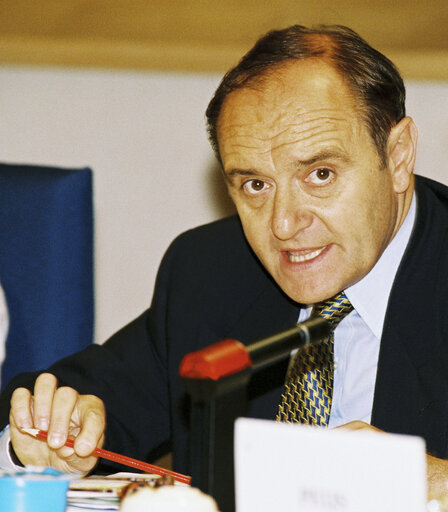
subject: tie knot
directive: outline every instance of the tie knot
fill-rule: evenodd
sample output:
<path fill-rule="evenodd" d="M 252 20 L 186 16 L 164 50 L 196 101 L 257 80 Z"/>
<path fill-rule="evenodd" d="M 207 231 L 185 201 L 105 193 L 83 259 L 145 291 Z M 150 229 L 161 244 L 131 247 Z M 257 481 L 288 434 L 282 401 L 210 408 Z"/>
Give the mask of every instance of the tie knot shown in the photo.
<path fill-rule="evenodd" d="M 327 320 L 335 329 L 341 320 L 353 310 L 353 307 L 343 291 L 341 292 L 335 296 L 320 303 L 315 304 L 312 312 L 312 316 L 320 316 Z"/>

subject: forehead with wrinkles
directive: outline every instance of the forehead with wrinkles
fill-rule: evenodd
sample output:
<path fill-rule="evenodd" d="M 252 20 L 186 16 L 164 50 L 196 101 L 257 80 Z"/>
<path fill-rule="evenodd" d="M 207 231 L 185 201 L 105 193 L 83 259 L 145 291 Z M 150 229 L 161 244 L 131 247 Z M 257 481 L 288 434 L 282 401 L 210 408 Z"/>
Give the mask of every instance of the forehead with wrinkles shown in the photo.
<path fill-rule="evenodd" d="M 255 149 L 259 153 L 272 152 L 288 144 L 302 142 L 303 151 L 314 151 L 316 145 L 334 146 L 342 150 L 353 140 L 354 132 L 361 129 L 359 107 L 346 83 L 335 70 L 324 62 L 312 59 L 284 64 L 273 69 L 260 80 L 230 93 L 224 103 L 218 122 L 218 137 L 220 149 L 226 153 L 226 159 L 235 151 Z"/>

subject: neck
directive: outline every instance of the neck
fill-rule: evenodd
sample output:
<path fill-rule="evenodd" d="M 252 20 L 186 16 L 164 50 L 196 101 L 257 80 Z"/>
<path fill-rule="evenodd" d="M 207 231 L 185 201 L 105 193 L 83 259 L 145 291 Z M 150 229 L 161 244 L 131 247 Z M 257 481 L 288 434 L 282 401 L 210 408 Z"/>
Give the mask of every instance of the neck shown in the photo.
<path fill-rule="evenodd" d="M 412 174 L 411 180 L 409 186 L 405 192 L 399 195 L 398 201 L 397 216 L 397 220 L 393 235 L 393 237 L 397 233 L 404 221 L 407 215 L 411 205 L 414 191 L 415 189 L 415 179 Z"/>

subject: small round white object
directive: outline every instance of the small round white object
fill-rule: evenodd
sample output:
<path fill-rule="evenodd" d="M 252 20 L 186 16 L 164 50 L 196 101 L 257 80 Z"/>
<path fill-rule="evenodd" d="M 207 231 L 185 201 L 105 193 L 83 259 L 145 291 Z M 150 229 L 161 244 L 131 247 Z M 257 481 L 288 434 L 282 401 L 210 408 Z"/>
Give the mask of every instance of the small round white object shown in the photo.
<path fill-rule="evenodd" d="M 139 488 L 124 497 L 120 510 L 122 512 L 219 512 L 215 501 L 212 497 L 205 494 L 198 489 L 193 487 L 176 485 L 172 486 L 169 485 L 156 488 L 143 487 Z"/>

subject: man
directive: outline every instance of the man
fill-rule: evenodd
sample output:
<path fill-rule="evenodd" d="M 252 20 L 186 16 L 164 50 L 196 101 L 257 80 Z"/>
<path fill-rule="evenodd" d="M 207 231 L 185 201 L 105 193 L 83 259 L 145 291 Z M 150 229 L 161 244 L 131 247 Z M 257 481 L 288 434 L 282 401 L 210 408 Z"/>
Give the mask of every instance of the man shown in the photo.
<path fill-rule="evenodd" d="M 413 176 L 417 135 L 412 119 L 405 116 L 403 83 L 393 64 L 345 27 L 325 27 L 314 30 L 296 26 L 267 34 L 223 80 L 207 110 L 210 137 L 222 167 L 228 188 L 239 215 L 189 232 L 178 238 L 169 249 L 160 268 L 151 308 L 103 345 L 92 347 L 55 365 L 45 374 L 18 377 L 5 392 L 0 410 L 2 424 L 9 422 L 15 455 L 22 464 L 49 464 L 69 472 L 88 472 L 96 462 L 90 453 L 104 442 L 111 449 L 148 460 L 172 448 L 177 471 L 186 471 L 187 428 L 184 389 L 177 370 L 183 355 L 226 337 L 236 338 L 248 343 L 288 327 L 308 316 L 311 307 L 344 292 L 354 309 L 337 325 L 334 335 L 334 378 L 328 427 L 369 428 L 420 435 L 426 439 L 429 452 L 441 458 L 428 456 L 430 489 L 441 487 L 448 473 L 447 419 L 448 414 L 447 345 L 448 323 L 447 262 L 448 190 L 439 184 Z M 281 398 L 288 362 L 256 374 L 250 383 L 250 416 L 282 419 L 285 398 Z M 50 431 L 47 445 L 22 433 L 20 429 L 32 426 Z M 68 433 L 76 436 L 74 450 L 63 446 Z M 9 418 L 9 396 L 13 391 Z M 333 368 L 331 361 L 323 369 Z"/>

